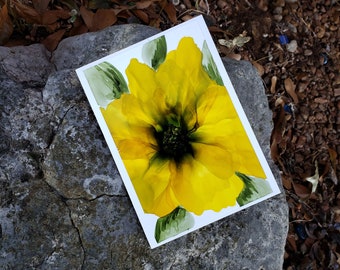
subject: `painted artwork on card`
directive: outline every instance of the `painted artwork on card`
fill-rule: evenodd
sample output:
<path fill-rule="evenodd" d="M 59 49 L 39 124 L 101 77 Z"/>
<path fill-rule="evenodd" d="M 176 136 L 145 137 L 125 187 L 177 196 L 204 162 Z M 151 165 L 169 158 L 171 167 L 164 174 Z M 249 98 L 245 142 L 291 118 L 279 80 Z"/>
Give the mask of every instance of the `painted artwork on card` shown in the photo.
<path fill-rule="evenodd" d="M 273 196 L 280 192 L 270 169 L 245 115 L 233 87 L 225 70 L 203 18 L 199 16 L 150 38 L 77 69 L 77 73 L 130 197 L 151 248 L 161 245 Z"/>

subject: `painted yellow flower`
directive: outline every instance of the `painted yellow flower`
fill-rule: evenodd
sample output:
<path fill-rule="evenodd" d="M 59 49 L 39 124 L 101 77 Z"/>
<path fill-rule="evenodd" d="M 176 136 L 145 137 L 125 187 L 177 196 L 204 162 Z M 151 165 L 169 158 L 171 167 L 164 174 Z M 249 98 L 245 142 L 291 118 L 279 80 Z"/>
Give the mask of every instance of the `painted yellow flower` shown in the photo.
<path fill-rule="evenodd" d="M 160 217 L 165 216 L 179 206 L 198 215 L 207 210 L 219 211 L 228 206 L 233 206 L 244 185 L 242 181 L 235 174 L 236 170 L 248 175 L 265 178 L 265 175 L 225 87 L 219 85 L 208 76 L 202 65 L 202 53 L 191 38 L 184 37 L 179 43 L 177 49 L 168 53 L 165 60 L 156 71 L 133 58 L 126 70 L 130 92 L 111 102 L 102 112 L 123 160 L 142 206 L 145 212 L 154 214 Z"/>

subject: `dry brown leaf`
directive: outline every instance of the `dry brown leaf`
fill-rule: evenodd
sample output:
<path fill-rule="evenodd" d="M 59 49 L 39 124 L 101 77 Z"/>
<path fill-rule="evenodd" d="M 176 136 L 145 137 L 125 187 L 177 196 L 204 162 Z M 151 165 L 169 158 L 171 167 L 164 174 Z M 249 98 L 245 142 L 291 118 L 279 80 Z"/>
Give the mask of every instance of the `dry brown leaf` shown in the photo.
<path fill-rule="evenodd" d="M 191 1 L 189 0 L 183 0 L 185 6 L 189 9 L 193 8 L 192 7 Z"/>
<path fill-rule="evenodd" d="M 185 15 L 181 17 L 181 20 L 184 21 L 184 22 L 189 20 L 193 18 L 191 15 Z"/>
<path fill-rule="evenodd" d="M 272 158 L 274 162 L 278 162 L 279 158 L 279 155 L 278 144 L 276 140 L 276 138 L 274 138 L 271 143 L 270 149 L 271 153 L 271 158 Z"/>
<path fill-rule="evenodd" d="M 290 190 L 292 189 L 292 181 L 291 177 L 284 175 L 282 175 L 281 178 L 282 179 L 282 183 L 285 189 Z"/>
<path fill-rule="evenodd" d="M 340 96 L 340 88 L 336 88 L 335 90 L 334 88 L 334 96 L 336 97 Z"/>
<path fill-rule="evenodd" d="M 325 27 L 323 26 L 317 26 L 315 30 L 316 34 L 319 39 L 323 38 L 326 32 Z"/>
<path fill-rule="evenodd" d="M 136 4 L 136 8 L 139 9 L 146 9 L 155 1 L 149 0 L 145 0 L 147 1 L 137 1 Z"/>
<path fill-rule="evenodd" d="M 297 94 L 295 92 L 296 86 L 290 78 L 286 78 L 284 82 L 285 89 L 289 95 L 290 95 L 296 105 L 299 102 Z"/>
<path fill-rule="evenodd" d="M 88 28 L 91 32 L 91 30 L 93 27 L 93 21 L 94 13 L 91 11 L 87 9 L 83 6 L 80 7 L 80 12 L 81 16 L 83 19 L 85 24 Z"/>
<path fill-rule="evenodd" d="M 226 32 L 219 27 L 215 26 L 209 26 L 208 28 L 210 32 L 215 33 L 223 33 L 223 34 Z M 191 18 L 193 17 L 189 15 Z"/>
<path fill-rule="evenodd" d="M 76 20 L 73 24 L 73 27 L 70 29 L 69 34 L 71 36 L 83 34 L 89 31 L 88 30 L 87 26 L 84 23 L 82 19 L 79 17 L 78 16 Z"/>
<path fill-rule="evenodd" d="M 162 22 L 160 18 L 154 18 L 156 19 L 151 19 L 149 25 L 149 26 L 157 28 L 160 28 L 161 21 Z"/>
<path fill-rule="evenodd" d="M 264 72 L 264 67 L 262 65 L 255 61 L 252 61 L 253 66 L 255 67 L 261 77 L 263 76 Z"/>
<path fill-rule="evenodd" d="M 305 72 L 301 72 L 296 75 L 296 79 L 298 82 L 301 81 L 306 81 L 308 80 L 308 76 L 309 74 Z"/>
<path fill-rule="evenodd" d="M 50 2 L 50 0 L 32 0 L 33 5 L 35 10 L 39 13 L 41 14 L 42 13 L 46 11 L 48 6 Z"/>
<path fill-rule="evenodd" d="M 270 91 L 273 95 L 276 91 L 276 86 L 277 80 L 277 76 L 273 75 L 275 76 L 272 76 L 271 81 L 271 83 Z"/>
<path fill-rule="evenodd" d="M 297 251 L 297 247 L 295 237 L 294 235 L 289 235 L 287 238 L 288 243 L 290 244 L 292 248 L 295 252 Z"/>
<path fill-rule="evenodd" d="M 208 27 L 209 31 L 209 32 L 214 33 L 220 33 L 224 34 L 227 32 L 225 31 L 219 27 L 214 25 L 213 25 Z M 192 18 L 192 16 L 188 15 L 189 16 Z"/>
<path fill-rule="evenodd" d="M 144 23 L 147 24 L 149 24 L 149 16 L 144 11 L 140 10 L 132 10 L 132 13 L 139 19 Z"/>
<path fill-rule="evenodd" d="M 273 138 L 275 137 L 277 142 L 280 142 L 282 138 L 282 134 L 286 124 L 285 112 L 283 106 L 284 103 L 282 104 L 280 104 L 279 112 L 278 113 L 278 117 L 275 118 L 274 124 L 274 128 L 272 134 Z M 282 99 L 277 99 L 280 100 Z M 284 102 L 283 100 L 281 101 Z"/>
<path fill-rule="evenodd" d="M 51 52 L 55 50 L 62 38 L 66 31 L 66 29 L 62 29 L 50 35 L 44 40 L 42 42 L 43 45 Z"/>
<path fill-rule="evenodd" d="M 60 29 L 60 22 L 56 21 L 58 22 L 56 22 L 45 26 L 45 28 L 49 33 L 53 33 L 58 30 Z"/>
<path fill-rule="evenodd" d="M 296 183 L 292 182 L 293 186 L 295 192 L 299 197 L 303 199 L 307 199 L 310 196 L 311 192 L 307 187 L 301 184 Z"/>
<path fill-rule="evenodd" d="M 298 84 L 298 89 L 297 89 L 299 93 L 302 93 L 306 91 L 304 90 L 307 90 L 310 83 L 310 81 L 303 81 Z"/>
<path fill-rule="evenodd" d="M 314 102 L 321 104 L 325 104 L 329 102 L 329 100 L 325 98 L 319 97 L 318 97 L 314 99 Z"/>
<path fill-rule="evenodd" d="M 198 6 L 203 10 L 208 13 L 209 13 L 210 9 L 209 10 L 209 6 L 207 2 L 203 0 L 198 0 L 200 1 L 196 1 L 196 6 L 198 2 Z"/>
<path fill-rule="evenodd" d="M 94 28 L 89 30 L 91 31 L 95 31 L 103 29 L 114 24 L 117 20 L 116 13 L 115 15 L 115 10 L 111 9 L 98 9 L 93 18 L 93 24 L 92 27 Z"/>
<path fill-rule="evenodd" d="M 267 11 L 268 9 L 268 0 L 259 0 L 257 5 L 259 6 L 257 7 L 263 11 Z"/>
<path fill-rule="evenodd" d="M 13 9 L 17 15 L 17 17 L 21 17 L 23 19 L 28 23 L 32 23 L 41 24 L 41 17 L 39 13 L 33 8 L 22 3 L 16 0 L 13 0 L 12 5 L 13 5 Z"/>
<path fill-rule="evenodd" d="M 176 9 L 174 5 L 171 3 L 167 3 L 164 5 L 164 9 L 169 18 L 171 22 L 175 24 L 176 23 L 177 23 Z"/>
<path fill-rule="evenodd" d="M 66 10 L 48 10 L 44 12 L 43 12 L 41 16 L 41 22 L 43 25 L 47 25 L 52 24 L 56 22 L 60 19 L 66 19 L 70 18 L 70 13 Z"/>
<path fill-rule="evenodd" d="M 122 8 L 114 9 L 115 13 L 117 17 L 127 19 L 131 17 L 131 13 L 129 8 L 125 7 Z"/>
<path fill-rule="evenodd" d="M 299 136 L 299 137 L 296 143 L 296 147 L 297 149 L 302 148 L 306 146 L 307 137 L 303 135 Z"/>
<path fill-rule="evenodd" d="M 4 45 L 9 39 L 13 32 L 13 25 L 9 16 L 8 13 L 7 5 L 5 4 L 0 10 L 0 45 Z"/>
<path fill-rule="evenodd" d="M 217 6 L 221 9 L 222 9 L 226 8 L 228 4 L 226 0 L 218 0 L 217 2 Z"/>
<path fill-rule="evenodd" d="M 328 148 L 328 150 L 330 158 L 331 163 L 334 170 L 335 172 L 337 169 L 336 166 L 337 168 L 336 162 L 337 164 L 337 153 L 334 149 L 330 148 Z"/>
<path fill-rule="evenodd" d="M 240 61 L 242 57 L 241 54 L 231 53 L 230 53 L 226 56 L 229 58 L 234 59 L 238 61 Z"/>

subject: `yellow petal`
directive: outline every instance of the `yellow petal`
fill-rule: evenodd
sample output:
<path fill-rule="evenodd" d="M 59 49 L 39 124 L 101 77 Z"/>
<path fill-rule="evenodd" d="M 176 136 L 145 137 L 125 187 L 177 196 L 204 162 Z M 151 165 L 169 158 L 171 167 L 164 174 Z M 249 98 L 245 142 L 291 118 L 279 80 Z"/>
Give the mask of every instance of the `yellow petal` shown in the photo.
<path fill-rule="evenodd" d="M 234 174 L 229 178 L 228 179 L 228 184 L 229 184 L 227 188 L 219 190 L 216 191 L 215 196 L 211 199 L 211 203 L 212 204 L 208 205 L 209 209 L 216 211 L 220 211 L 219 205 L 225 204 L 228 206 L 233 206 L 236 204 L 236 200 L 239 195 L 242 191 L 244 187 L 244 183 Z"/>
<path fill-rule="evenodd" d="M 161 114 L 157 109 L 159 107 L 153 104 L 153 99 L 148 99 L 150 100 L 143 101 L 131 94 L 129 94 L 121 97 L 122 102 L 121 111 L 125 118 L 125 121 L 129 123 L 129 125 L 142 126 L 149 127 L 157 125 L 157 121 Z"/>
<path fill-rule="evenodd" d="M 128 78 L 130 93 L 142 101 L 146 101 L 153 98 L 153 94 L 157 87 L 155 76 L 155 71 L 147 65 L 139 62 L 136 58 L 131 59 L 130 63 L 126 70 L 126 74 Z"/>
<path fill-rule="evenodd" d="M 224 86 L 211 85 L 204 93 L 200 98 L 198 102 L 197 107 L 198 122 L 200 126 L 206 124 L 216 123 L 224 119 L 230 119 L 237 118 L 237 114 L 232 102 Z"/>
<path fill-rule="evenodd" d="M 239 164 L 236 164 L 233 159 L 233 153 L 230 152 L 217 146 L 201 143 L 191 143 L 194 151 L 194 158 L 213 174 L 218 177 L 224 179 L 229 178 L 235 171 L 235 167 L 237 168 Z"/>
<path fill-rule="evenodd" d="M 242 160 L 240 168 L 239 167 L 238 171 L 243 173 L 249 176 L 253 176 L 259 178 L 266 179 L 267 177 L 256 155 L 254 151 L 246 151 L 248 152 L 243 152 Z"/>
<path fill-rule="evenodd" d="M 236 149 L 235 147 L 238 142 L 242 143 L 245 136 L 237 137 L 242 134 L 245 135 L 241 122 L 236 119 L 224 119 L 220 121 L 212 124 L 206 124 L 199 127 L 194 133 L 190 135 L 193 141 L 207 144 L 211 144 L 219 146 L 226 149 L 230 151 L 235 151 Z"/>
<path fill-rule="evenodd" d="M 227 151 L 232 157 L 227 161 L 232 163 L 230 165 L 234 171 L 240 171 L 246 174 L 258 177 L 265 178 L 265 174 L 240 119 L 239 118 L 230 98 L 224 87 L 216 86 L 211 86 L 209 90 L 204 94 L 203 94 L 198 103 L 199 105 L 197 111 L 199 127 L 191 136 L 194 141 L 204 144 L 217 146 Z M 205 160 L 206 164 L 209 164 L 209 160 Z M 211 166 L 207 165 L 210 170 L 212 170 Z M 204 155 L 202 154 L 202 159 L 204 159 Z"/>
<path fill-rule="evenodd" d="M 153 203 L 153 209 L 149 212 L 158 215 L 156 216 L 162 217 L 167 215 L 173 211 L 173 210 L 179 206 L 179 204 L 175 196 L 173 191 L 170 186 L 171 185 L 168 185 L 161 195 L 155 199 Z"/>
<path fill-rule="evenodd" d="M 137 125 L 133 125 L 133 123 L 130 123 L 128 117 L 124 112 L 123 108 L 125 104 L 129 102 L 133 97 L 128 94 L 124 94 L 121 98 L 113 101 L 108 105 L 106 109 L 101 108 L 101 112 L 112 135 L 116 142 L 119 140 L 128 138 L 136 136 L 142 140 L 149 143 L 151 134 L 150 128 L 155 122 L 150 118 L 146 115 L 141 112 L 138 107 L 131 108 L 131 111 L 138 113 L 139 120 Z"/>
<path fill-rule="evenodd" d="M 264 171 L 245 131 L 242 124 L 239 119 L 225 119 L 214 125 L 204 125 L 195 131 L 191 136 L 195 143 L 200 143 L 206 145 L 216 146 L 228 152 L 231 157 L 228 161 L 232 167 L 234 171 L 239 171 L 245 174 L 262 178 L 266 178 Z M 204 159 L 203 149 L 202 151 L 202 156 Z"/>
<path fill-rule="evenodd" d="M 169 52 L 164 63 L 159 68 L 156 75 L 158 84 L 163 91 L 165 91 L 167 102 L 171 108 L 172 107 L 180 106 L 180 114 L 188 106 L 194 106 L 197 99 L 207 88 L 210 85 L 214 83 L 209 77 L 203 68 L 201 61 L 202 61 L 202 53 L 194 42 L 192 38 L 183 38 L 179 43 L 178 47 L 176 50 Z"/>
<path fill-rule="evenodd" d="M 170 182 L 170 161 L 163 161 L 159 161 L 148 163 L 147 168 L 144 162 L 144 168 L 140 167 L 141 171 L 139 175 L 132 173 L 130 177 L 132 181 L 140 201 L 145 212 L 154 214 L 158 216 L 165 216 L 176 208 L 179 204 L 171 189 Z M 136 173 L 135 169 L 130 168 L 135 165 L 130 161 L 123 161 L 127 166 L 128 172 L 132 171 Z M 140 160 L 139 163 L 143 163 Z"/>
<path fill-rule="evenodd" d="M 192 101 L 194 89 L 193 86 L 185 75 L 183 70 L 178 67 L 174 61 L 167 59 L 159 68 L 156 75 L 160 90 L 160 91 L 164 92 L 165 103 L 168 109 L 174 108 L 180 105 L 178 113 L 181 114 L 183 106 L 187 104 L 192 104 L 191 99 Z M 186 101 L 188 102 L 183 103 L 185 98 L 181 96 L 185 96 L 190 99 Z M 186 89 L 186 92 L 181 90 Z"/>
<path fill-rule="evenodd" d="M 130 135 L 129 129 L 128 128 L 128 124 L 126 120 L 126 116 L 122 113 L 122 99 L 118 99 L 119 100 L 114 100 L 105 108 L 107 109 L 101 108 L 101 110 L 102 114 L 110 131 L 112 136 L 115 137 L 116 133 L 116 131 L 120 131 L 119 134 L 122 138 L 125 138 Z M 123 94 L 122 98 L 125 96 Z"/>
<path fill-rule="evenodd" d="M 210 209 L 215 211 L 219 211 L 223 208 L 235 205 L 237 196 L 239 195 L 243 187 L 243 182 L 240 180 L 232 178 L 222 179 L 217 177 L 213 174 L 203 165 L 192 158 L 188 157 L 178 168 L 175 176 L 173 179 L 172 184 L 173 190 L 181 206 L 182 206 L 187 210 L 196 214 L 197 215 L 201 215 L 206 210 Z"/>
<path fill-rule="evenodd" d="M 135 190 L 139 200 L 145 212 L 146 211 L 152 209 L 154 200 L 153 201 L 154 194 L 153 196 L 153 191 L 150 187 L 150 186 L 144 183 L 143 179 L 143 175 L 145 174 L 149 167 L 149 160 L 147 159 L 141 159 L 139 160 L 124 160 L 124 164 L 128 173 Z"/>
<path fill-rule="evenodd" d="M 138 138 L 128 138 L 130 139 L 125 139 L 117 141 L 117 147 L 119 150 L 122 159 L 127 159 L 131 160 L 136 159 L 151 159 L 157 151 L 156 144 L 157 143 L 153 144 L 152 143 L 143 141 Z"/>
<path fill-rule="evenodd" d="M 143 176 L 145 174 L 149 167 L 149 159 L 137 159 L 139 160 L 133 159 L 135 160 L 125 160 L 123 161 L 129 176 L 131 180 L 134 185 L 138 184 L 138 182 Z M 145 196 L 148 197 L 150 196 Z"/>
<path fill-rule="evenodd" d="M 174 59 L 175 63 L 176 61 L 176 66 L 189 73 L 195 75 L 195 74 L 202 65 L 202 54 L 200 50 L 197 46 L 192 38 L 188 37 L 183 37 L 180 41 L 176 50 L 169 53 L 167 56 L 166 60 L 170 59 Z"/>
<path fill-rule="evenodd" d="M 153 156 L 157 149 L 157 144 L 155 139 L 153 135 L 153 130 L 149 123 L 144 123 L 147 121 L 139 121 L 138 123 L 140 126 L 129 123 L 128 118 L 123 112 L 122 107 L 123 102 L 124 104 L 125 96 L 123 95 L 121 99 L 115 100 L 108 105 L 106 109 L 101 109 L 104 118 L 115 142 L 122 158 L 125 159 L 138 159 L 142 158 L 144 159 L 149 158 Z M 130 98 L 127 95 L 126 98 Z"/>

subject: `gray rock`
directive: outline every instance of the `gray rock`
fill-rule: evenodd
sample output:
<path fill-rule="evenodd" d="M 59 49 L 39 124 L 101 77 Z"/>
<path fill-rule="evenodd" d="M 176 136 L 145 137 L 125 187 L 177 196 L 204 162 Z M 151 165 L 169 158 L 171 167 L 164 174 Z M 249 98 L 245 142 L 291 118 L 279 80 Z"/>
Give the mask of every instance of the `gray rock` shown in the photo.
<path fill-rule="evenodd" d="M 35 44 L 27 47 L 23 46 L 14 47 L 10 48 L 0 47 L 0 64 L 4 72 L 11 78 L 18 82 L 34 86 L 43 86 L 45 83 L 49 75 L 54 68 L 49 59 L 51 55 L 44 47 L 39 44 Z"/>
<path fill-rule="evenodd" d="M 45 156 L 43 166 L 44 174 L 46 182 L 57 190 L 63 196 L 67 198 L 83 198 L 92 199 L 101 195 L 126 195 L 122 182 L 107 146 L 101 135 L 89 105 L 83 101 L 69 108 L 59 123 L 56 134 Z"/>
<path fill-rule="evenodd" d="M 53 54 L 51 63 L 45 49 L 39 45 L 7 49 L 0 46 L 0 68 L 0 179 L 0 264 L 3 269 L 281 269 L 288 226 L 288 210 L 283 193 L 270 199 L 155 249 L 150 249 L 112 158 L 74 71 L 78 67 L 157 33 L 156 29 L 139 25 L 123 25 L 108 28 L 100 32 L 86 34 L 64 40 Z M 224 63 L 251 124 L 280 185 L 280 177 L 277 169 L 269 159 L 269 138 L 271 131 L 271 117 L 261 80 L 249 62 L 224 59 Z M 35 62 L 31 61 L 34 50 Z M 20 72 L 25 72 L 23 77 L 19 76 Z"/>
<path fill-rule="evenodd" d="M 130 24 L 126 25 L 114 26 L 105 29 L 99 32 L 89 33 L 63 40 L 59 45 L 57 50 L 53 53 L 52 62 L 56 65 L 57 70 L 77 68 L 107 55 L 134 44 L 159 32 L 157 29 L 137 24 Z"/>

